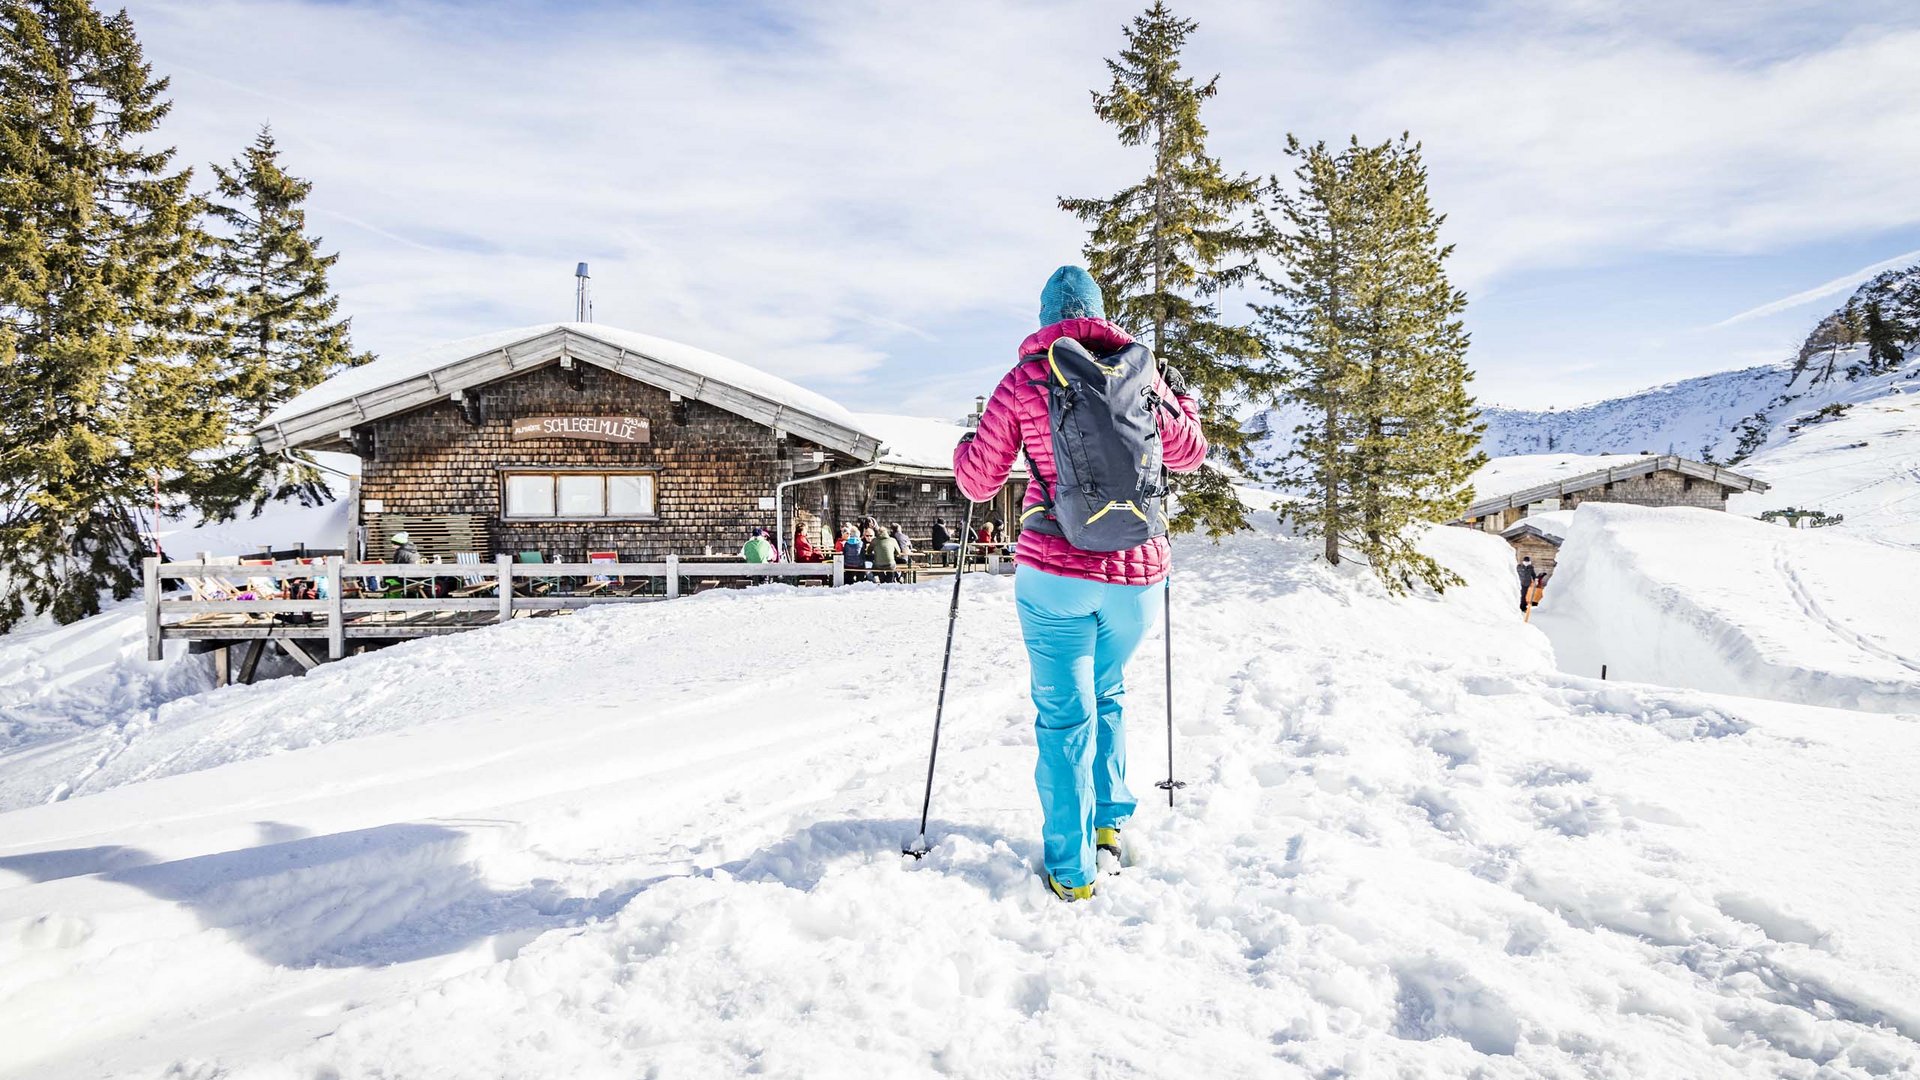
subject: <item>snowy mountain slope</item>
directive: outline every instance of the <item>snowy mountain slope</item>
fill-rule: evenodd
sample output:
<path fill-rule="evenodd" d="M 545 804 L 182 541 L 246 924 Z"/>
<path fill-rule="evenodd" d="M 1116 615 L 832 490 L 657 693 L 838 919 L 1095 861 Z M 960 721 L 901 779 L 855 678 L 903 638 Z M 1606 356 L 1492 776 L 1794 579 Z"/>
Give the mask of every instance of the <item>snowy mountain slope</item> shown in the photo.
<path fill-rule="evenodd" d="M 1708 451 L 1719 462 L 1730 456 L 1736 425 L 1780 395 L 1791 373 L 1790 364 L 1775 364 L 1717 373 L 1683 380 L 1628 395 L 1563 410 L 1542 411 L 1489 407 L 1480 414 L 1487 426 L 1481 449 L 1492 456 L 1550 453 L 1603 454 L 1641 453 L 1676 454 L 1701 460 Z"/>
<path fill-rule="evenodd" d="M 1493 537 L 1440 529 L 1428 544 L 1473 583 L 1443 598 L 1386 599 L 1363 569 L 1326 567 L 1266 521 L 1260 534 L 1180 547 L 1176 608 L 1181 798 L 1170 811 L 1149 786 L 1164 762 L 1156 640 L 1133 667 L 1129 747 L 1143 806 L 1128 831 L 1138 864 L 1084 906 L 1055 903 L 1031 874 L 1037 846 L 1024 663 L 1007 580 L 967 579 L 928 859 L 897 855 L 917 807 L 947 594 L 939 585 L 713 593 L 643 609 L 602 610 L 406 645 L 275 684 L 218 690 L 166 709 L 66 800 L 0 813 L 0 1073 L 19 1076 L 402 1077 L 710 1075 L 1850 1077 L 1920 1070 L 1920 726 L 1900 719 L 1577 679 L 1553 670 L 1544 637 L 1512 614 L 1510 552 Z M 0 757 L 0 784 L 42 791 L 50 776 L 21 777 Z"/>
<path fill-rule="evenodd" d="M 1534 619 L 1552 640 L 1561 669 L 1590 675 L 1609 665 L 1612 677 L 1826 706 L 1920 715 L 1920 635 L 1915 635 L 1913 613 L 1920 608 L 1920 553 L 1869 544 L 1826 529 L 1797 530 L 1707 510 L 1587 504 L 1576 510 L 1549 592 Z"/>
<path fill-rule="evenodd" d="M 1730 511 L 1753 518 L 1768 510 L 1792 507 L 1841 515 L 1844 520 L 1827 530 L 1920 550 L 1920 364 L 1893 387 L 1897 391 L 1853 404 L 1840 416 L 1805 425 L 1797 432 L 1780 431 L 1769 445 L 1741 463 L 1740 469 L 1772 484 L 1770 492 L 1737 494 L 1729 502 Z M 1857 566 L 1862 583 L 1878 579 L 1883 571 L 1879 557 L 1868 557 Z"/>

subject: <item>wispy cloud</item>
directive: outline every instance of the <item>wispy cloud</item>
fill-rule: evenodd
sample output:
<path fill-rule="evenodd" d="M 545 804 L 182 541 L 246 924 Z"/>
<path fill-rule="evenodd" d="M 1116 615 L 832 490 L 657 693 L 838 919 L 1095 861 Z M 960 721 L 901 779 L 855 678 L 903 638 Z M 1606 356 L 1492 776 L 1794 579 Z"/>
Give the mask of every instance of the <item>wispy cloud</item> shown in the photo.
<path fill-rule="evenodd" d="M 1792 309 L 1851 290 L 1879 273 L 1920 263 L 1920 249 L 1874 263 L 1805 290 L 1746 310 L 1714 324 L 1713 328 L 1725 327 Z"/>
<path fill-rule="evenodd" d="M 295 171 L 316 181 L 315 218 L 348 226 L 327 239 L 343 256 L 335 277 L 363 345 L 390 351 L 570 312 L 573 263 L 591 261 L 599 319 L 708 346 L 874 407 L 980 381 L 1008 361 L 1048 271 L 1077 257 L 1083 233 L 1053 199 L 1116 190 L 1144 165 L 1092 117 L 1087 101 L 1136 6 L 1077 0 L 1040 5 L 994 0 L 957 7 L 854 0 L 772 6 L 333 3 L 320 0 L 130 0 L 137 27 L 162 72 L 176 75 L 167 133 L 188 161 L 226 160 L 269 118 Z M 1920 98 L 1910 93 L 1910 57 L 1920 54 L 1920 14 L 1871 0 L 1838 17 L 1819 5 L 1514 0 L 1480 4 L 1193 1 L 1178 6 L 1203 24 L 1189 56 L 1195 71 L 1225 74 L 1208 116 L 1216 149 L 1233 168 L 1282 172 L 1281 137 L 1422 137 L 1462 282 L 1475 289 L 1539 271 L 1666 252 L 1745 252 L 1920 223 Z"/>

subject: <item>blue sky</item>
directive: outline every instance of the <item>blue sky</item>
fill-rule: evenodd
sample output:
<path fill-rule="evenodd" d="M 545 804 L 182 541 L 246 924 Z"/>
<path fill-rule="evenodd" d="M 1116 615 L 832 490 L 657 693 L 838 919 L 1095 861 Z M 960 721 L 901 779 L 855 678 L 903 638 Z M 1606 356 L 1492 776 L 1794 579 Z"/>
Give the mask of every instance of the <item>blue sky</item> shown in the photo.
<path fill-rule="evenodd" d="M 291 169 L 314 180 L 313 226 L 342 257 L 334 277 L 362 347 L 394 352 L 513 325 L 570 317 L 574 263 L 592 263 L 597 320 L 700 344 L 787 375 L 862 409 L 954 415 L 992 384 L 1033 322 L 1038 288 L 1056 264 L 1077 260 L 1082 233 L 1053 198 L 1114 191 L 1145 165 L 1093 118 L 1088 100 L 1138 3 L 1083 2 L 718 4 L 317 2 L 313 0 L 136 0 L 128 6 L 157 71 L 173 77 L 174 112 L 163 131 L 190 164 L 228 159 L 271 121 Z M 1721 368 L 1783 359 L 1866 267 L 1920 250 L 1920 106 L 1910 58 L 1920 54 L 1920 6 L 1876 0 L 1841 4 L 1540 0 L 1462 3 L 1205 2 L 1176 5 L 1201 25 L 1187 56 L 1193 71 L 1223 76 L 1205 119 L 1229 168 L 1284 172 L 1283 138 L 1383 140 L 1406 130 L 1424 142 L 1436 204 L 1447 213 L 1455 281 L 1468 290 L 1478 394 L 1484 403 L 1563 406 Z"/>

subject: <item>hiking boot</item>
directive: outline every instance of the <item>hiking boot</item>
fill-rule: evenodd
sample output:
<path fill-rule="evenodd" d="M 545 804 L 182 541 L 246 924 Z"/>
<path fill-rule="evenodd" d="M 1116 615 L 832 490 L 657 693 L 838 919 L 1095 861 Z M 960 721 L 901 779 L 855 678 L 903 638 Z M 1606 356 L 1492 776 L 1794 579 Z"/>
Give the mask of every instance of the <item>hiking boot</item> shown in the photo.
<path fill-rule="evenodd" d="M 1071 902 L 1090 899 L 1094 894 L 1094 887 L 1092 883 L 1079 886 L 1067 886 L 1057 880 L 1049 872 L 1046 876 L 1046 881 L 1049 887 L 1058 898 L 1064 901 Z"/>
<path fill-rule="evenodd" d="M 1098 828 L 1095 835 L 1096 863 L 1101 873 L 1113 876 L 1121 872 L 1124 856 L 1122 851 L 1119 828 Z"/>

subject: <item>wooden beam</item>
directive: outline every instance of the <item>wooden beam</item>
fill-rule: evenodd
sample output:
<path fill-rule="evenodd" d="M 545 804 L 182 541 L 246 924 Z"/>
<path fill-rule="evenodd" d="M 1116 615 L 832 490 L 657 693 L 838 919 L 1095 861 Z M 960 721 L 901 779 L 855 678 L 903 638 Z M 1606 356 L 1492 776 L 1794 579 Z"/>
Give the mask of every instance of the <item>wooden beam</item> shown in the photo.
<path fill-rule="evenodd" d="M 303 671 L 310 671 L 319 665 L 320 661 L 307 651 L 306 647 L 302 645 L 298 639 L 292 638 L 279 638 L 275 640 L 277 645 L 300 665 Z"/>
<path fill-rule="evenodd" d="M 325 569 L 328 592 L 326 613 L 328 650 L 330 659 L 338 660 L 345 658 L 344 611 L 344 585 L 345 577 L 342 571 L 344 560 L 341 556 L 331 556 L 326 559 Z"/>
<path fill-rule="evenodd" d="M 161 661 L 164 655 L 159 603 L 161 584 L 158 557 L 148 556 L 143 561 L 145 620 L 149 661 Z"/>
<path fill-rule="evenodd" d="M 266 644 L 266 638 L 256 638 L 250 642 L 242 664 L 239 678 L 242 685 L 251 685 Z"/>
<path fill-rule="evenodd" d="M 512 621 L 514 600 L 512 584 L 513 561 L 511 555 L 498 555 L 496 561 L 496 587 L 497 619 L 501 624 Z"/>

